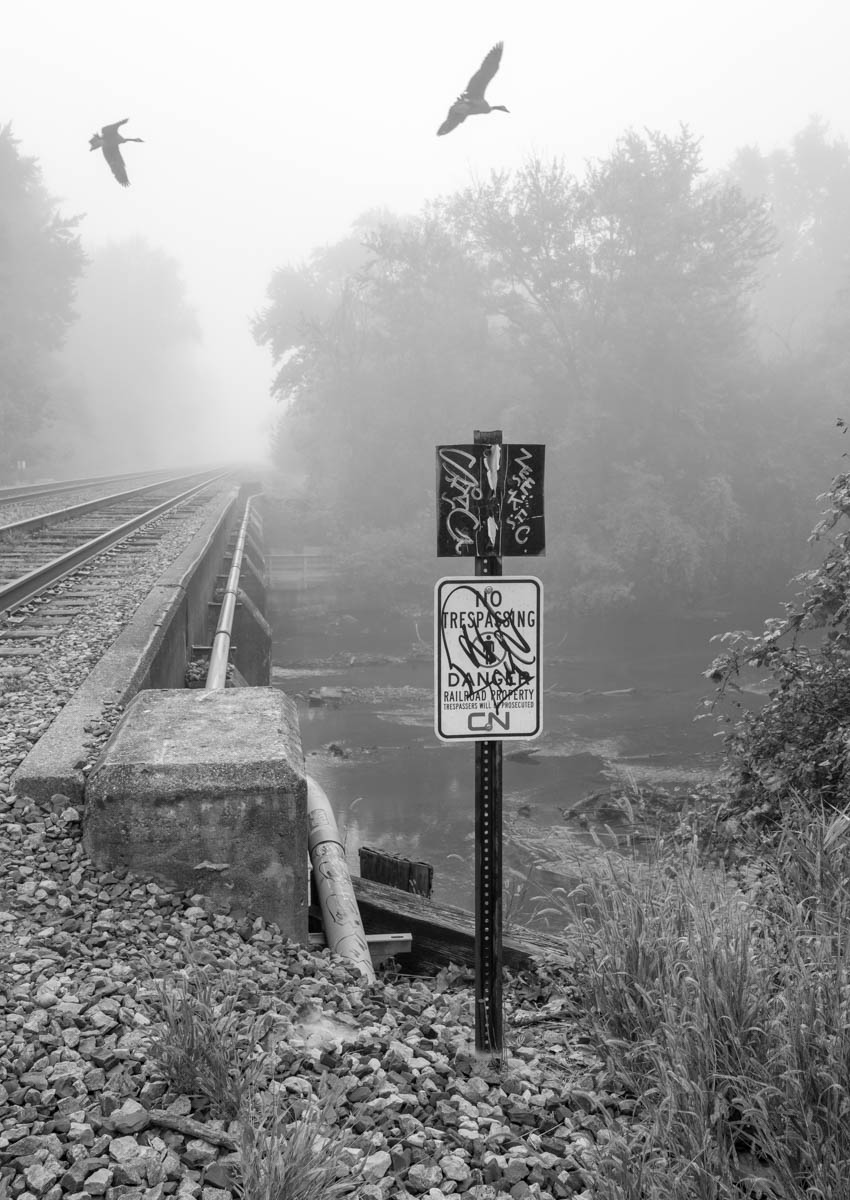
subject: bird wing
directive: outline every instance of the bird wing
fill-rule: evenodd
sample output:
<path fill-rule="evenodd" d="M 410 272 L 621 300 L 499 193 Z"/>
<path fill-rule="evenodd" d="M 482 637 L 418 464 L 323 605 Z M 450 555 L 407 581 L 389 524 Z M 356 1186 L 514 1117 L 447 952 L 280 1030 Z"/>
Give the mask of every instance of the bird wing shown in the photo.
<path fill-rule="evenodd" d="M 463 122 L 468 114 L 468 107 L 463 98 L 461 96 L 450 108 L 446 118 L 437 131 L 437 136 L 441 136 L 447 134 Z"/>
<path fill-rule="evenodd" d="M 498 42 L 492 48 L 484 59 L 480 67 L 471 78 L 463 95 L 473 99 L 483 99 L 486 89 L 499 67 L 503 49 L 503 42 Z"/>
<path fill-rule="evenodd" d="M 111 133 L 116 133 L 122 126 L 128 122 L 129 118 L 125 118 L 117 122 L 103 126 L 101 132 L 101 136 L 105 137 Z"/>
<path fill-rule="evenodd" d="M 109 146 L 103 145 L 102 150 L 105 158 L 116 180 L 124 187 L 129 186 L 129 182 L 124 161 L 119 149 L 117 146 Z"/>

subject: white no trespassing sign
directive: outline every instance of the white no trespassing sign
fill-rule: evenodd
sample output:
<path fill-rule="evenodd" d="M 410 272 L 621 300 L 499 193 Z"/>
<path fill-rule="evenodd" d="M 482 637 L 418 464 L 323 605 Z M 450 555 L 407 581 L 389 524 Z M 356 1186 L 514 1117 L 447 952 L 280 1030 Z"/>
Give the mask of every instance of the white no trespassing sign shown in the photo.
<path fill-rule="evenodd" d="M 462 577 L 441 578 L 435 586 L 435 732 L 440 739 L 493 740 L 536 737 L 541 731 L 542 584 L 537 578 L 516 576 Z"/>

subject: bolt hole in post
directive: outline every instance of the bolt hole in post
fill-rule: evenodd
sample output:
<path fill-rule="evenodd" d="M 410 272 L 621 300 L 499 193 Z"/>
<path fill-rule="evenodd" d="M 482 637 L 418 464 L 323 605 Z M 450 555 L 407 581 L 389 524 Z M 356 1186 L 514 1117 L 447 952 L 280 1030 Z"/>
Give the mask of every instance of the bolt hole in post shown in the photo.
<path fill-rule="evenodd" d="M 474 557 L 474 581 L 467 576 L 442 578 L 435 587 L 435 731 L 442 740 L 465 739 L 475 743 L 475 1048 L 483 1057 L 496 1058 L 503 1053 L 502 846 L 502 740 L 507 737 L 529 739 L 541 733 L 541 686 L 540 669 L 542 590 L 539 579 L 513 576 L 494 585 L 480 580 L 502 577 L 502 552 L 518 555 L 543 554 L 543 446 L 503 445 L 501 431 L 475 432 L 473 444 L 437 446 L 438 557 Z"/>

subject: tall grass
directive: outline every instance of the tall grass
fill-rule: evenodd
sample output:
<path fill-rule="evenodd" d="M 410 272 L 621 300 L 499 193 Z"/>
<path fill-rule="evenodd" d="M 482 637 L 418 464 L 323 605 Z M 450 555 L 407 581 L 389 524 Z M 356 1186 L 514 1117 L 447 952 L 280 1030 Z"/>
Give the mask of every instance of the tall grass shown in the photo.
<path fill-rule="evenodd" d="M 255 1096 L 246 1108 L 246 1119 L 241 1122 L 240 1193 L 244 1200 L 332 1200 L 354 1194 L 361 1183 L 346 1160 L 350 1139 L 346 1126 L 335 1123 L 337 1096 L 329 1091 L 320 1097 L 312 1097 L 297 1118 L 292 1107 L 275 1093 L 262 1099 Z"/>
<path fill-rule="evenodd" d="M 538 929 L 547 933 L 554 928 L 563 928 L 564 919 L 572 914 L 567 890 L 561 886 L 547 884 L 539 877 L 541 868 L 546 865 L 537 859 L 531 863 L 524 873 L 517 871 L 509 872 L 503 885 L 502 900 L 502 920 L 505 933 L 520 932 L 525 929 Z"/>
<path fill-rule="evenodd" d="M 650 1131 L 632 1145 L 611 1139 L 598 1195 L 605 1200 L 723 1200 L 751 1196 L 789 1200 L 837 1200 L 850 1194 L 850 820 L 843 814 L 816 813 L 800 803 L 791 806 L 776 850 L 741 885 L 700 868 L 695 846 L 670 848 L 659 839 L 652 854 L 643 858 L 610 856 L 590 866 L 588 877 L 572 894 L 580 919 L 567 931 L 581 962 L 577 978 L 586 1006 L 596 1015 L 613 1075 L 642 1102 Z"/>

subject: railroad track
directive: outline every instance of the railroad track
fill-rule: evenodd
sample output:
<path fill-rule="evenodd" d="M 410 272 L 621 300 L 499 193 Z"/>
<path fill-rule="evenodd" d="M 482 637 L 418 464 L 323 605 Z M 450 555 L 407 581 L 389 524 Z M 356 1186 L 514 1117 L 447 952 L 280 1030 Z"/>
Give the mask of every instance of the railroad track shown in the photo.
<path fill-rule="evenodd" d="M 141 530 L 174 509 L 191 503 L 202 495 L 205 490 L 228 476 L 228 471 L 207 471 L 174 477 L 40 514 L 0 526 L 0 618 L 6 617 L 99 555 L 131 538 L 137 541 Z M 8 635 L 8 630 L 0 630 L 0 635 Z"/>
<path fill-rule="evenodd" d="M 25 485 L 13 485 L 0 487 L 0 506 L 21 501 L 29 500 L 51 495 L 58 495 L 72 491 L 85 491 L 119 483 L 128 483 L 132 481 L 145 479 L 152 481 L 157 478 L 163 479 L 174 473 L 161 469 L 145 471 L 75 479 Z"/>
<path fill-rule="evenodd" d="M 179 475 L 189 473 L 187 469 L 161 470 L 70 480 L 45 484 L 0 488 L 0 527 L 15 524 L 28 518 L 62 510 L 75 504 L 102 499 L 111 494 L 134 489 Z"/>
<path fill-rule="evenodd" d="M 5 602 L 0 599 L 0 795 L 12 775 L 119 637 L 159 581 L 172 584 L 158 590 L 161 604 L 173 593 L 175 565 L 203 530 L 207 539 L 228 513 L 236 495 L 237 476 L 227 471 L 174 481 L 160 492 L 149 492 L 129 517 L 124 504 L 99 518 L 113 543 L 105 549 L 88 545 L 93 556 L 57 579 L 46 586 L 43 571 L 40 592 L 3 613 Z M 80 734 L 80 754 L 95 755 L 119 719 L 123 708 L 108 688 Z M 35 535 L 27 532 L 0 541 L 0 568 L 9 561 L 10 547 L 18 551 Z M 36 580 L 29 580 L 29 589 L 35 590 Z M 84 518 L 92 521 L 94 510 Z"/>

